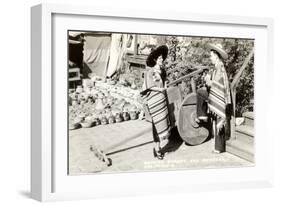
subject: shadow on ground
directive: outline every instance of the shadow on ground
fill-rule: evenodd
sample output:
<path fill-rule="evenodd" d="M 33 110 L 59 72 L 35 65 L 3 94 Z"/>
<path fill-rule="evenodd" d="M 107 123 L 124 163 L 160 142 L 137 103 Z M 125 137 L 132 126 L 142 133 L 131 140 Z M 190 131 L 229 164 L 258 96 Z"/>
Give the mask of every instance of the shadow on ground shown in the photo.
<path fill-rule="evenodd" d="M 124 148 L 114 151 L 108 153 L 105 155 L 114 155 L 114 154 L 122 152 L 136 148 L 141 147 L 145 145 L 153 143 L 153 141 L 150 141 L 136 145 Z"/>
<path fill-rule="evenodd" d="M 169 138 L 168 144 L 164 147 L 163 146 L 162 150 L 164 153 L 169 152 L 174 152 L 179 149 L 183 142 L 183 141 L 180 136 L 176 127 L 175 127 L 171 130 L 171 134 Z"/>
<path fill-rule="evenodd" d="M 174 152 L 178 150 L 183 143 L 188 146 L 198 146 L 196 145 L 191 145 L 183 141 L 178 132 L 177 127 L 174 127 L 171 132 L 171 136 L 169 137 L 169 141 L 167 145 L 163 148 L 162 149 L 162 150 L 164 153 L 169 152 Z M 202 143 L 200 144 L 202 144 L 211 140 L 212 136 L 211 127 L 210 129 L 210 124 L 205 124 L 207 125 L 202 125 L 209 130 L 209 134 L 205 141 Z"/>

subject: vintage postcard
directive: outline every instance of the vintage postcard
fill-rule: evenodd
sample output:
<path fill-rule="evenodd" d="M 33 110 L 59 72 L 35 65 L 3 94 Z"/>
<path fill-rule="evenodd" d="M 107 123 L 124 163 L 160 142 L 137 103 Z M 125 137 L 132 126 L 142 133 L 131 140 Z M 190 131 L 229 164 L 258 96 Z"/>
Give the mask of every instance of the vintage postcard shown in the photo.
<path fill-rule="evenodd" d="M 254 138 L 254 39 L 189 36 L 175 36 L 143 34 L 69 30 L 67 38 L 68 48 L 68 82 L 68 175 L 75 175 L 109 173 L 155 171 L 236 167 L 253 166 L 255 161 Z"/>

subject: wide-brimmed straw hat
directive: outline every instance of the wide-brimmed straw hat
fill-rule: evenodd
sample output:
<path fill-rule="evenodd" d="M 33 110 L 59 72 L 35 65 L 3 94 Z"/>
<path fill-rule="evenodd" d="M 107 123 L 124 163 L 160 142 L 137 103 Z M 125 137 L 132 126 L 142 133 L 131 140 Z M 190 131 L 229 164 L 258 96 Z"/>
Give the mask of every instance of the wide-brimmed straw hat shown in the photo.
<path fill-rule="evenodd" d="M 212 50 L 218 53 L 223 59 L 227 59 L 228 58 L 228 54 L 224 51 L 221 44 L 215 44 L 209 43 L 205 46 L 211 51 Z"/>
<path fill-rule="evenodd" d="M 147 66 L 152 67 L 156 65 L 156 61 L 159 56 L 163 56 L 162 57 L 164 61 L 167 57 L 168 53 L 168 47 L 165 45 L 163 45 L 156 48 L 156 49 L 151 52 L 147 58 L 146 62 Z"/>

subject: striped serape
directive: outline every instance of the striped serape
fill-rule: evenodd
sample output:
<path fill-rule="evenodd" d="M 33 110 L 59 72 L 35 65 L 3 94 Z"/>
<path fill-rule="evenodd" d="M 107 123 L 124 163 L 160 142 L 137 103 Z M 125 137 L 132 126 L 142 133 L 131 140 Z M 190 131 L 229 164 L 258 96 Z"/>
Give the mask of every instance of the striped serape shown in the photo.
<path fill-rule="evenodd" d="M 229 83 L 226 72 L 223 66 L 222 67 L 217 69 L 214 73 L 212 79 L 212 83 L 209 96 L 209 108 L 212 113 L 216 115 L 218 120 L 217 123 L 217 129 L 221 128 L 224 124 L 226 116 L 226 105 L 231 104 L 231 99 L 230 92 Z"/>
<path fill-rule="evenodd" d="M 146 99 L 147 101 L 148 109 L 152 119 L 152 121 L 155 126 L 158 135 L 161 141 L 162 140 L 168 138 L 168 137 L 170 133 L 170 126 L 169 115 L 168 110 L 166 97 L 165 93 L 157 91 L 152 90 Z"/>

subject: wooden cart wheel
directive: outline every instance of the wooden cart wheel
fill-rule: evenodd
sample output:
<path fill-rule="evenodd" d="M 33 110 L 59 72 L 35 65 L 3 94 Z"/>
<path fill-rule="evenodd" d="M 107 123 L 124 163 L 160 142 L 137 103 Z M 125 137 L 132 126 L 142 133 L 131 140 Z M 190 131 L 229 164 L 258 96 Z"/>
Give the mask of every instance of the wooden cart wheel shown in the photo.
<path fill-rule="evenodd" d="M 209 132 L 207 128 L 200 125 L 194 120 L 197 116 L 197 108 L 196 110 L 197 97 L 196 93 L 192 93 L 188 95 L 187 95 L 183 101 L 180 106 L 177 122 L 177 125 L 178 131 L 182 139 L 188 144 L 193 145 L 197 145 L 202 143 L 208 138 Z"/>

